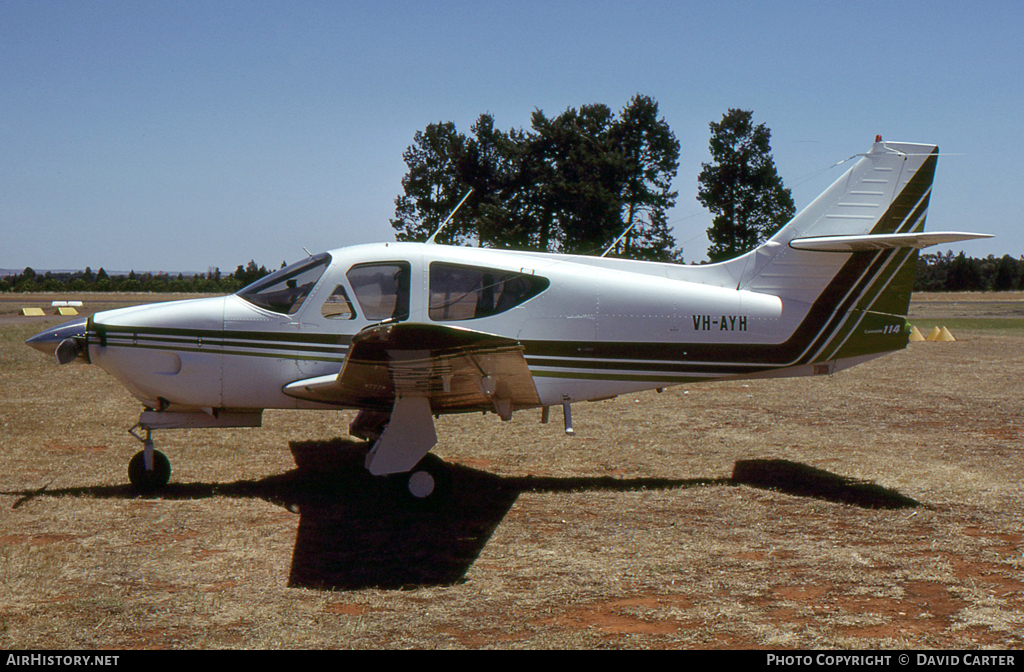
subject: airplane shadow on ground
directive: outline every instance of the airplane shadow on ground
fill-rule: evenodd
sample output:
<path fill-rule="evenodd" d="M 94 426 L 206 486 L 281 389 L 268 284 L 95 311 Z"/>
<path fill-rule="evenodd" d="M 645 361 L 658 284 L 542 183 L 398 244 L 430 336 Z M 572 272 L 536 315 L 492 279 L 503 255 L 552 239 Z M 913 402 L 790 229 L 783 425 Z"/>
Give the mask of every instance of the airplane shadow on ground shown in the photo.
<path fill-rule="evenodd" d="M 255 481 L 238 481 L 220 484 L 172 483 L 154 496 L 163 499 L 199 499 L 220 496 L 262 499 L 300 514 L 289 581 L 289 586 L 337 590 L 348 590 L 372 587 L 390 589 L 460 583 L 521 492 L 621 491 L 679 489 L 715 485 L 748 485 L 870 508 L 900 508 L 918 506 L 917 502 L 894 491 L 793 462 L 781 460 L 749 460 L 736 462 L 733 478 L 708 479 L 503 477 L 459 465 L 447 465 L 451 491 L 440 506 L 416 506 L 398 494 L 390 481 L 369 475 L 363 466 L 367 444 L 344 439 L 290 444 L 297 469 Z M 37 496 L 84 496 L 131 499 L 141 496 L 126 485 L 9 492 L 2 494 L 20 495 L 14 509 Z"/>

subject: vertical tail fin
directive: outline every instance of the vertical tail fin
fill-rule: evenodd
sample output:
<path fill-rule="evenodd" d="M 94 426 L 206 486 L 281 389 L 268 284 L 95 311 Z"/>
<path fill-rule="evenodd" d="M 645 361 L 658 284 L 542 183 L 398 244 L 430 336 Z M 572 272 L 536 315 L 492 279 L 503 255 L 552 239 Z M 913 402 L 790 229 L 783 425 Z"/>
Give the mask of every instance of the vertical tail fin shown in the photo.
<path fill-rule="evenodd" d="M 742 257 L 724 263 L 722 270 L 736 281 L 736 288 L 778 296 L 783 300 L 783 320 L 789 321 L 793 331 L 789 344 L 798 347 L 800 355 L 792 363 L 806 365 L 869 357 L 906 347 L 910 331 L 906 321 L 920 247 L 981 236 L 974 234 L 924 234 L 924 227 L 939 150 L 933 145 L 882 142 L 881 137 L 849 170 L 762 246 Z"/>
<path fill-rule="evenodd" d="M 886 143 L 879 140 L 848 171 L 760 248 L 730 263 L 743 262 L 737 283 L 740 288 L 763 292 L 811 303 L 846 263 L 844 255 L 824 255 L 792 245 L 793 241 L 808 238 L 918 233 L 923 231 L 939 150 L 936 146 L 902 143 Z"/>

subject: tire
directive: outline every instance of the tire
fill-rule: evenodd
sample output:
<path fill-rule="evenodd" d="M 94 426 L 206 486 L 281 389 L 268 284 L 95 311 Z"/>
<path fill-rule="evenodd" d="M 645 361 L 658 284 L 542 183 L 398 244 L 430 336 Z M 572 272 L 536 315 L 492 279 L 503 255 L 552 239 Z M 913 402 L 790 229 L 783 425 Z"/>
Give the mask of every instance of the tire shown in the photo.
<path fill-rule="evenodd" d="M 395 474 L 390 477 L 393 489 L 400 502 L 415 508 L 434 509 L 448 502 L 451 494 L 451 479 L 448 467 L 441 459 L 429 453 L 410 472 Z"/>
<path fill-rule="evenodd" d="M 153 470 L 147 471 L 145 467 L 145 458 L 144 451 L 138 451 L 129 462 L 128 471 L 128 476 L 131 483 L 137 491 L 145 493 L 153 492 L 162 488 L 168 484 L 171 474 L 171 466 L 168 458 L 160 451 L 153 451 Z"/>

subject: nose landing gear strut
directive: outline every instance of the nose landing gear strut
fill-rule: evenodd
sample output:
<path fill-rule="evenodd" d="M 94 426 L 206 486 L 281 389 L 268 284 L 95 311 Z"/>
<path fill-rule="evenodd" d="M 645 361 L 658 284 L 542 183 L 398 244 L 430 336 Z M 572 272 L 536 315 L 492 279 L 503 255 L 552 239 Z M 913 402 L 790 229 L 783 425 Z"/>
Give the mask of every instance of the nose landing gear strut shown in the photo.
<path fill-rule="evenodd" d="M 169 460 L 162 452 L 155 450 L 152 438 L 152 429 L 138 424 L 127 431 L 143 444 L 143 450 L 135 454 L 129 463 L 128 474 L 131 484 L 139 491 L 145 493 L 153 492 L 166 486 L 169 481 L 171 473 L 171 468 Z M 136 427 L 145 430 L 145 438 L 140 437 L 135 431 Z"/>

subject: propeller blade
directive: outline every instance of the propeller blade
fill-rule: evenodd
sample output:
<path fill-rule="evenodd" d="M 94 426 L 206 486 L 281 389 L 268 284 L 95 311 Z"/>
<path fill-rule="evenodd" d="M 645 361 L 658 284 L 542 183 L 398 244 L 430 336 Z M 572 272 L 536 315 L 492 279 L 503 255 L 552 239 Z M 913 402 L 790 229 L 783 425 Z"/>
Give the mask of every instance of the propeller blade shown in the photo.
<path fill-rule="evenodd" d="M 55 350 L 55 355 L 59 365 L 67 364 L 77 359 L 83 351 L 84 338 L 73 337 L 62 340 Z"/>

